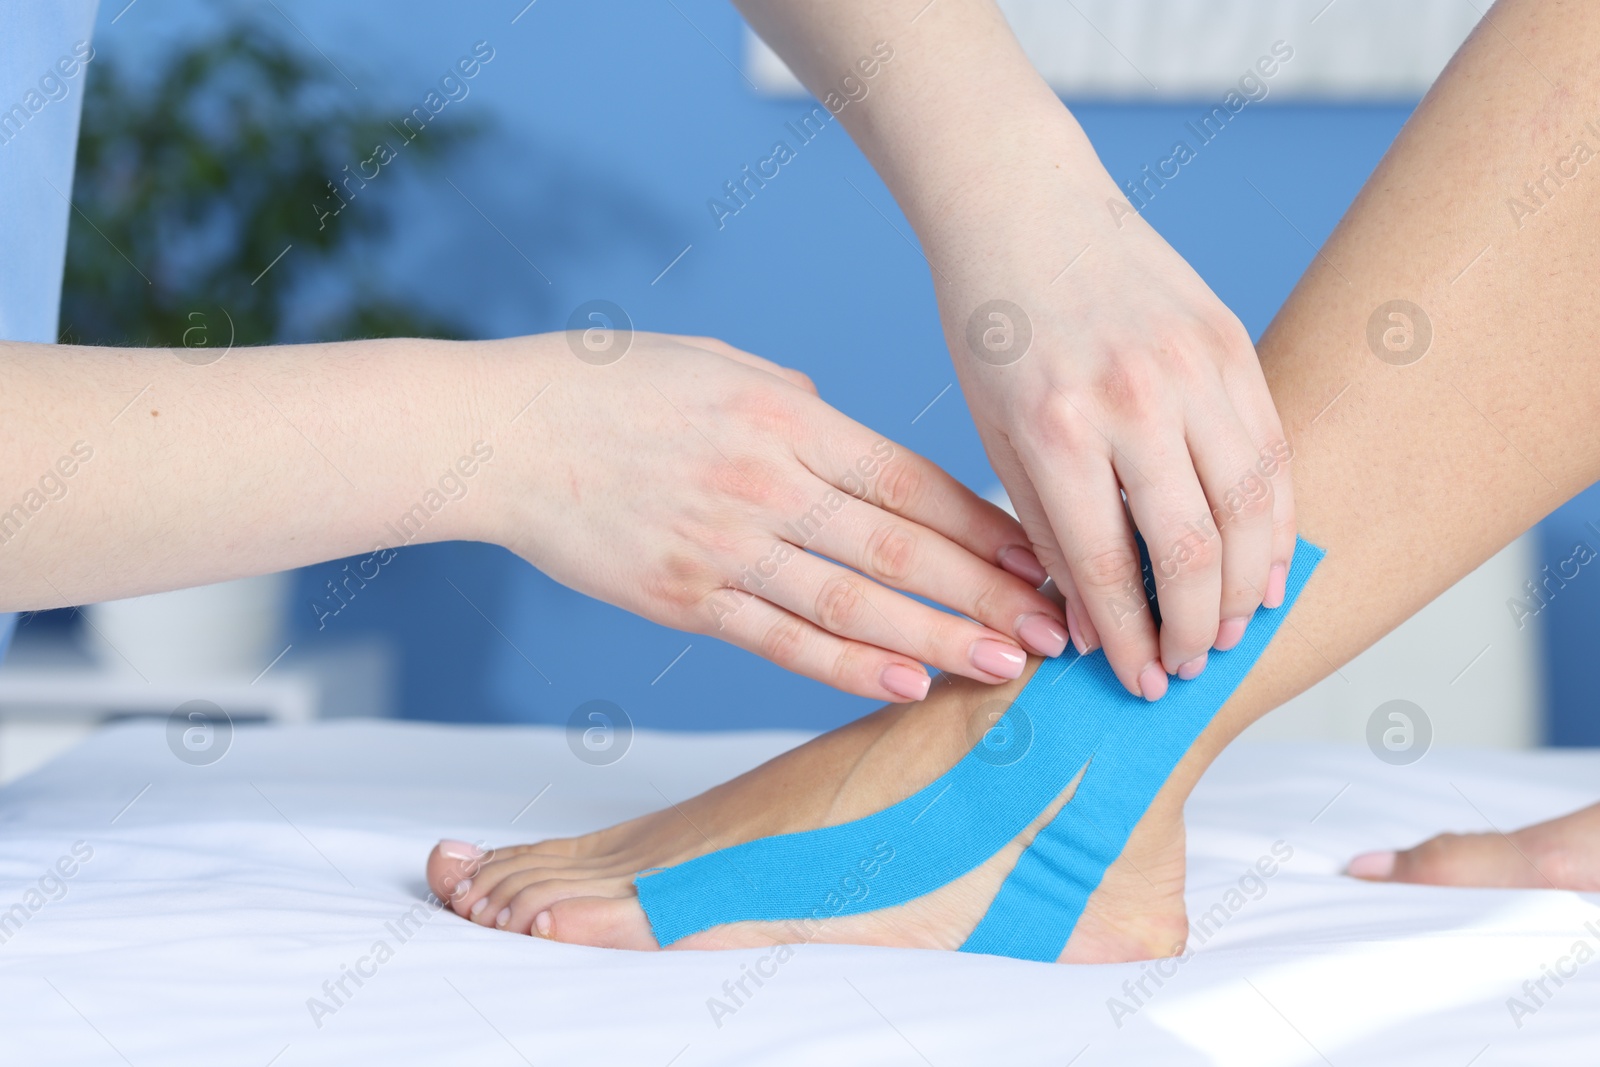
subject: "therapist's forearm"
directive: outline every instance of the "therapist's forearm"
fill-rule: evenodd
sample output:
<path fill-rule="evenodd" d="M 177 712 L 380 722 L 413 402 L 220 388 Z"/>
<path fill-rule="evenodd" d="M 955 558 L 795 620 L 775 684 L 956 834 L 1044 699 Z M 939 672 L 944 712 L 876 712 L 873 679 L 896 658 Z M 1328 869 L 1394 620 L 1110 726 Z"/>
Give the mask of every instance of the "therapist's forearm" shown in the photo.
<path fill-rule="evenodd" d="M 389 340 L 234 350 L 212 365 L 194 366 L 165 349 L 115 349 L 0 343 L 0 611 L 42 609 L 97 601 L 269 572 L 416 541 L 475 536 L 476 515 L 471 480 L 458 475 L 446 488 L 465 487 L 457 501 L 440 492 L 439 479 L 465 455 L 474 469 L 473 449 L 479 438 L 472 346 L 439 341 Z M 406 538 L 395 535 L 406 515 L 414 516 Z M 449 503 L 433 512 L 430 490 Z"/>
<path fill-rule="evenodd" d="M 998 231 L 1018 221 L 1017 205 L 1034 195 L 1058 198 L 1063 192 L 1099 206 L 1116 191 L 1083 131 L 1032 66 L 996 5 L 984 0 L 790 0 L 734 0 L 746 18 L 816 96 L 830 106 L 878 170 L 938 264 L 937 254 L 974 255 L 967 239 L 989 219 Z M 880 42 L 893 52 L 888 62 L 875 62 L 883 53 Z"/>
<path fill-rule="evenodd" d="M 360 554 L 354 574 L 388 562 L 387 550 L 422 541 L 476 540 L 505 546 L 563 584 L 664 624 L 725 639 L 799 672 L 863 695 L 905 701 L 927 694 L 923 662 L 990 683 L 1021 673 L 1022 647 L 1057 655 L 1066 641 L 1057 605 L 1037 590 L 1038 569 L 1015 522 L 929 463 L 826 405 L 804 376 L 714 340 L 595 327 L 591 329 L 468 343 L 396 340 L 238 350 L 202 367 L 188 364 L 180 352 L 0 344 L 0 612 L 79 604 L 244 576 Z M 839 611 L 840 589 L 874 612 Z M 928 597 L 961 614 L 939 611 L 913 598 Z"/>

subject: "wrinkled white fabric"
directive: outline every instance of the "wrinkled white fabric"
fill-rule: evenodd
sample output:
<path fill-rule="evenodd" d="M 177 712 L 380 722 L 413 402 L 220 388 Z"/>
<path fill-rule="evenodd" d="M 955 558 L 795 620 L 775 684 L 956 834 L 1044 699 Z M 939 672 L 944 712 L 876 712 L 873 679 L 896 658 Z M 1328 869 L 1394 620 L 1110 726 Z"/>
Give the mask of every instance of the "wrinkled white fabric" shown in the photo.
<path fill-rule="evenodd" d="M 773 950 L 642 954 L 564 946 L 477 927 L 446 913 L 394 926 L 424 895 L 423 858 L 443 835 L 505 844 L 594 829 L 687 797 L 802 740 L 796 733 L 638 734 L 622 761 L 598 768 L 576 759 L 559 729 L 338 722 L 293 728 L 240 728 L 219 763 L 191 767 L 169 750 L 164 724 L 132 724 L 103 732 L 49 767 L 0 791 L 0 922 L 78 842 L 93 853 L 0 943 L 0 1046 L 55 1064 L 221 1064 L 669 1064 L 1209 1064 L 1465 1064 L 1489 1045 L 1478 1064 L 1586 1062 L 1600 1010 L 1600 959 L 1585 964 L 1518 1027 L 1506 1003 L 1581 940 L 1600 950 L 1600 897 L 1549 891 L 1458 890 L 1358 883 L 1336 873 L 1352 853 L 1411 843 L 1444 829 L 1509 828 L 1593 801 L 1600 753 L 1433 751 L 1412 767 L 1386 766 L 1361 747 L 1239 745 L 1227 751 L 1189 802 L 1190 918 L 1211 914 L 1206 941 L 1134 1006 L 1128 992 L 1150 965 L 1055 966 L 956 953 L 811 945 L 776 963 Z M 347 966 L 371 972 L 318 1026 L 308 1006 Z M 1275 845 L 1293 854 L 1259 883 L 1245 876 Z M 771 974 L 735 1004 L 727 989 L 753 970 Z"/>

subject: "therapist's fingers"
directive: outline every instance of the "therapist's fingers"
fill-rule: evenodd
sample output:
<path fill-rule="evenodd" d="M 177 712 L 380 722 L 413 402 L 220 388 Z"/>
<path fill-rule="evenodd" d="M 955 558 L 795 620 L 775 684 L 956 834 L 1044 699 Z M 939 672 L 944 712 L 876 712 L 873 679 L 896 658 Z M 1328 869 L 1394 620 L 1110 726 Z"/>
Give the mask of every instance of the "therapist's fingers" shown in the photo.
<path fill-rule="evenodd" d="M 1226 406 L 1208 405 L 1191 426 L 1189 449 L 1212 513 L 1205 534 L 1219 538 L 1221 581 L 1217 648 L 1232 647 L 1266 594 L 1273 557 L 1273 483 L 1259 471 L 1255 445 L 1242 422 Z M 1172 560 L 1172 568 L 1187 566 L 1186 553 Z"/>
<path fill-rule="evenodd" d="M 1269 481 L 1272 489 L 1272 534 L 1271 561 L 1263 602 L 1269 608 L 1279 607 L 1284 599 L 1287 575 L 1295 549 L 1297 533 L 1290 463 L 1293 453 L 1253 352 L 1248 360 L 1242 360 L 1224 377 L 1240 418 L 1256 447 L 1255 471 Z"/>
<path fill-rule="evenodd" d="M 1157 701 L 1167 691 L 1168 679 L 1160 659 L 1155 623 L 1146 598 L 1138 548 L 1122 499 L 1121 488 L 1109 460 L 1083 450 L 1072 453 L 1083 459 L 1069 466 L 1061 461 L 1043 462 L 1033 454 L 1025 457 L 1067 561 L 1070 576 L 1116 676 L 1132 694 Z M 1040 470 L 1050 470 L 1049 481 L 1037 477 Z"/>
<path fill-rule="evenodd" d="M 1297 523 L 1291 476 L 1289 470 L 1290 448 L 1285 438 L 1280 435 L 1264 447 L 1259 454 L 1263 456 L 1263 470 L 1272 469 L 1273 503 L 1272 524 L 1273 536 L 1272 563 L 1263 604 L 1270 608 L 1279 608 L 1285 600 L 1288 574 L 1292 564 L 1297 542 Z"/>
<path fill-rule="evenodd" d="M 1187 447 L 1177 427 L 1163 431 L 1155 429 L 1138 445 L 1117 453 L 1112 463 L 1126 492 L 1128 511 L 1144 539 L 1150 560 L 1160 614 L 1159 644 L 1164 671 L 1191 679 L 1203 671 L 1208 650 L 1216 640 L 1219 620 L 1222 551 L 1206 499 Z"/>
<path fill-rule="evenodd" d="M 868 644 L 842 638 L 767 600 L 740 589 L 723 588 L 710 595 L 716 625 L 704 632 L 764 657 L 789 670 L 861 696 L 901 703 L 925 698 L 932 681 L 918 660 Z"/>
<path fill-rule="evenodd" d="M 805 547 L 851 567 L 879 583 L 931 600 L 942 607 L 957 611 L 1049 658 L 1061 654 L 1069 638 L 1059 606 L 1025 581 L 997 567 L 935 531 L 859 499 L 834 496 L 837 510 L 821 509 L 816 526 L 790 532 L 805 535 Z M 996 673 L 979 661 L 988 658 L 987 646 L 952 656 L 956 649 L 939 643 L 937 658 L 922 652 L 923 637 L 907 630 L 915 647 L 894 646 L 941 669 L 988 681 L 971 669 Z M 915 604 L 916 613 L 897 609 L 896 616 L 934 636 L 954 638 L 956 633 L 948 624 L 931 621 L 953 617 L 899 597 L 902 608 Z M 989 640 L 964 622 L 960 631 L 970 643 Z M 833 632 L 848 633 L 822 620 L 816 620 Z M 872 641 L 859 632 L 847 634 Z"/>
<path fill-rule="evenodd" d="M 992 684 L 1018 678 L 1026 666 L 1026 653 L 1004 634 L 956 615 L 934 609 L 837 564 L 797 549 L 753 592 L 837 637 L 910 657 L 944 671 Z"/>
<path fill-rule="evenodd" d="M 825 405 L 817 405 L 815 430 L 797 443 L 797 457 L 822 480 L 852 495 L 943 535 L 986 562 L 1000 566 L 1036 588 L 1048 577 L 1020 524 L 927 459 L 875 433 Z"/>
<path fill-rule="evenodd" d="M 1046 511 L 1032 480 L 1020 457 L 1008 448 L 990 448 L 991 461 L 1006 490 L 1018 520 L 1029 539 L 1039 560 L 1052 579 L 1041 591 L 1061 600 L 1071 642 L 1082 655 L 1100 647 L 1100 639 L 1067 566 L 1065 556 L 1055 536 Z"/>
<path fill-rule="evenodd" d="M 746 365 L 774 375 L 816 396 L 819 392 L 812 379 L 805 373 L 743 350 L 717 338 L 701 336 L 679 336 L 675 339 Z"/>

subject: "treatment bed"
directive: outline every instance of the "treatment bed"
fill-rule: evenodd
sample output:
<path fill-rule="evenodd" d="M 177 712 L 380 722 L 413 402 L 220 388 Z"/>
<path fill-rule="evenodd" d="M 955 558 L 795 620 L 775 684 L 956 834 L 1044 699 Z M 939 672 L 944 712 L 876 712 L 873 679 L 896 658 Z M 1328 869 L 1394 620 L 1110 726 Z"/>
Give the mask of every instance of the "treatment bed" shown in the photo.
<path fill-rule="evenodd" d="M 1600 753 L 1434 750 L 1413 766 L 1389 766 L 1361 747 L 1243 743 L 1225 753 L 1188 804 L 1192 956 L 1159 964 L 1057 966 L 954 953 L 805 944 L 777 959 L 774 951 L 633 953 L 566 946 L 486 929 L 424 906 L 423 858 L 444 835 L 502 845 L 591 830 L 686 797 L 805 739 L 798 733 L 638 734 L 619 763 L 597 767 L 576 759 L 561 729 L 348 722 L 238 729 L 220 761 L 196 766 L 174 757 L 165 723 L 130 723 L 105 730 L 0 795 L 0 1061 L 75 1065 L 294 1067 L 315 1064 L 630 1064 L 683 1067 L 723 1064 L 1012 1064 L 1435 1065 L 1446 1067 L 1592 1062 L 1600 1029 L 1600 894 L 1370 885 L 1339 876 L 1341 863 L 1360 850 L 1407 845 L 1441 830 L 1507 829 L 1592 802 L 1600 792 Z"/>

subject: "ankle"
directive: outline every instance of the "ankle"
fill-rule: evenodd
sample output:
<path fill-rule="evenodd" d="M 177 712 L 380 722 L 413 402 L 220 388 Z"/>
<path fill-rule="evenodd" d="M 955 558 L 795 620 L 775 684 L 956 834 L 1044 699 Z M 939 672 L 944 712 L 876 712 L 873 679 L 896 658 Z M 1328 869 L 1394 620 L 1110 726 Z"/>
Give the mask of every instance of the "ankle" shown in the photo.
<path fill-rule="evenodd" d="M 1021 677 L 999 685 L 992 685 L 950 676 L 949 684 L 936 685 L 934 691 L 923 705 L 934 729 L 948 730 L 962 739 L 962 754 L 979 743 L 998 722 L 1030 681 L 1044 660 L 1030 655 Z M 921 728 L 930 728 L 925 722 Z"/>

